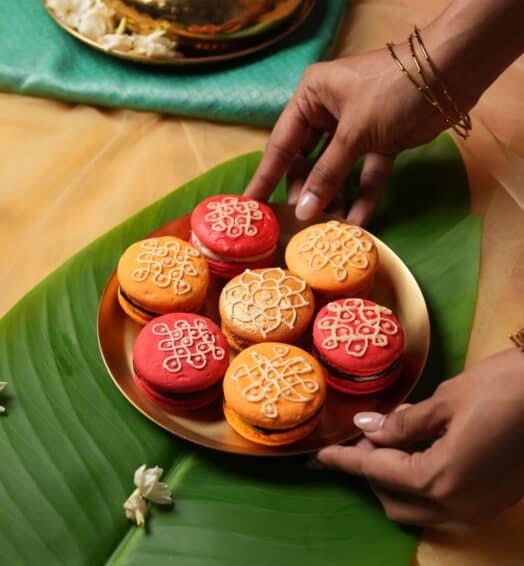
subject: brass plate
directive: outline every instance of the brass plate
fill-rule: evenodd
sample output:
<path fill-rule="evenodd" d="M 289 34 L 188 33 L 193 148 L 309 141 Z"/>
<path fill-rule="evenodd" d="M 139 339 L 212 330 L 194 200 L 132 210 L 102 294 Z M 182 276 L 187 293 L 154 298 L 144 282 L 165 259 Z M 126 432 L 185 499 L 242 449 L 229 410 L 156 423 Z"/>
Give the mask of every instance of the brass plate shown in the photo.
<path fill-rule="evenodd" d="M 302 6 L 279 33 L 247 47 L 242 47 L 235 50 L 209 55 L 207 51 L 204 54 L 184 57 L 160 58 L 151 57 L 114 50 L 106 50 L 96 42 L 86 37 L 70 26 L 61 21 L 47 5 L 45 0 L 42 0 L 44 7 L 57 24 L 67 32 L 84 43 L 95 49 L 111 56 L 141 64 L 175 67 L 210 65 L 222 63 L 251 55 L 267 48 L 279 42 L 294 32 L 307 19 L 313 8 L 316 0 L 305 0 Z"/>
<path fill-rule="evenodd" d="M 189 31 L 188 26 L 169 17 L 169 7 L 164 14 L 161 9 L 148 8 L 150 0 L 140 0 L 144 8 L 140 9 L 140 2 L 126 2 L 126 0 L 109 0 L 110 7 L 114 9 L 117 14 L 131 19 L 143 20 L 144 24 L 150 26 L 154 25 L 155 21 L 162 24 L 156 28 L 166 25 L 171 32 L 183 38 L 200 41 L 223 41 L 230 42 L 236 40 L 252 38 L 257 35 L 265 34 L 276 27 L 283 25 L 300 7 L 304 0 L 281 0 L 279 4 L 259 16 L 257 21 L 235 32 L 207 33 L 198 33 L 194 31 Z"/>
<path fill-rule="evenodd" d="M 191 412 L 174 412 L 157 405 L 144 396 L 135 385 L 133 378 L 132 353 L 134 342 L 142 327 L 130 320 L 120 308 L 117 299 L 118 284 L 115 271 L 111 277 L 102 296 L 98 316 L 98 330 L 99 346 L 108 371 L 116 385 L 129 402 L 148 418 L 171 433 L 197 444 L 220 451 L 261 456 L 280 456 L 315 452 L 326 445 L 346 442 L 361 434 L 353 423 L 354 413 L 361 411 L 390 412 L 407 398 L 421 376 L 428 355 L 430 334 L 429 318 L 424 298 L 415 278 L 397 255 L 380 240 L 376 239 L 380 261 L 372 299 L 391 308 L 402 323 L 406 335 L 404 365 L 401 378 L 387 390 L 374 394 L 358 396 L 344 395 L 329 388 L 319 427 L 308 437 L 295 444 L 278 448 L 261 446 L 244 439 L 228 426 L 223 416 L 220 401 L 207 408 Z M 282 230 L 276 264 L 284 267 L 284 250 L 291 236 L 307 225 L 296 221 L 293 208 L 287 205 L 273 205 Z M 189 216 L 185 216 L 167 224 L 154 232 L 152 236 L 171 235 L 187 239 L 190 227 Z M 217 306 L 221 285 L 213 280 L 203 314 L 219 322 Z"/>

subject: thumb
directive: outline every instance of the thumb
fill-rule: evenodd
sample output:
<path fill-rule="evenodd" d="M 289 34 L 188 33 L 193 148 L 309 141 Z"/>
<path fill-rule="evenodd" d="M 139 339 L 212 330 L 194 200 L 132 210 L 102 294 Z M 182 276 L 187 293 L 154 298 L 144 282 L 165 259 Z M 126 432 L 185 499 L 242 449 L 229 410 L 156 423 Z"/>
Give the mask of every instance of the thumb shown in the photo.
<path fill-rule="evenodd" d="M 430 439 L 441 435 L 451 415 L 450 410 L 448 406 L 432 397 L 415 405 L 408 405 L 388 415 L 382 415 L 378 413 L 357 413 L 354 418 L 355 423 L 374 444 L 384 446 L 403 448 L 424 440 Z"/>

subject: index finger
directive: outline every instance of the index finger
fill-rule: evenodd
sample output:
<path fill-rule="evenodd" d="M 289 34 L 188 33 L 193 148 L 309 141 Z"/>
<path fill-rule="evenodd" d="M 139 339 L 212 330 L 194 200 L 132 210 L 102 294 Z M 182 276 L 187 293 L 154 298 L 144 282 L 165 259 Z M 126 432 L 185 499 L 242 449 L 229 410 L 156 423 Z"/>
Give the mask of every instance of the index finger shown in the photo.
<path fill-rule="evenodd" d="M 371 482 L 390 490 L 408 493 L 424 493 L 428 490 L 431 480 L 434 476 L 434 462 L 435 458 L 431 448 L 423 452 L 408 453 L 397 449 L 381 448 L 371 450 L 355 446 L 330 446 L 320 451 L 317 457 L 322 464 L 338 470 L 364 476 Z"/>
<path fill-rule="evenodd" d="M 309 126 L 293 99 L 280 116 L 270 136 L 262 159 L 253 178 L 249 184 L 244 194 L 248 197 L 263 201 L 267 200 L 280 180 L 287 171 L 293 160 L 302 148 L 302 144 L 309 134 Z"/>

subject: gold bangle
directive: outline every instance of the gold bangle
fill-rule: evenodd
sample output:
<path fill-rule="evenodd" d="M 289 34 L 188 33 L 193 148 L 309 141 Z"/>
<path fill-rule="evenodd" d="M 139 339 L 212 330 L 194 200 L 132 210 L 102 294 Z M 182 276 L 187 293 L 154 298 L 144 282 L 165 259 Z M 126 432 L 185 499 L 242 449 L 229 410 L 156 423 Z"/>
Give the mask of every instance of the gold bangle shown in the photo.
<path fill-rule="evenodd" d="M 472 126 L 471 119 L 468 113 L 465 114 L 460 111 L 455 102 L 449 93 L 446 82 L 444 80 L 441 76 L 429 55 L 421 36 L 419 28 L 415 25 L 414 28 L 414 33 L 421 50 L 434 76 L 439 82 L 445 96 L 455 112 L 464 123 L 468 130 L 471 130 Z"/>
<path fill-rule="evenodd" d="M 448 93 L 447 97 L 451 102 L 452 107 L 457 116 L 453 118 L 450 117 L 439 101 L 437 96 L 429 85 L 429 81 L 418 58 L 414 45 L 414 41 L 416 34 L 411 33 L 408 40 L 410 50 L 412 59 L 423 82 L 427 92 L 428 92 L 435 102 L 435 106 L 444 117 L 448 125 L 460 136 L 464 139 L 467 139 L 471 126 L 465 119 L 452 100 Z M 436 74 L 435 77 L 446 94 L 447 90 L 445 86 L 440 80 Z M 424 47 L 423 52 L 426 56 L 427 54 Z M 431 67 L 433 70 L 434 66 Z M 429 61 L 429 56 L 427 58 Z"/>
<path fill-rule="evenodd" d="M 509 337 L 516 347 L 520 349 L 523 353 L 524 351 L 524 327 L 523 327 Z"/>
<path fill-rule="evenodd" d="M 454 124 L 453 123 L 440 104 L 438 100 L 428 85 L 426 84 L 420 85 L 406 68 L 398 57 L 394 49 L 394 45 L 391 41 L 386 44 L 394 60 L 404 74 L 417 89 L 430 105 L 432 105 L 436 110 L 440 112 L 449 127 L 453 128 Z M 465 136 L 462 132 L 456 132 L 463 137 Z"/>
<path fill-rule="evenodd" d="M 386 45 L 392 57 L 397 65 L 403 73 L 412 83 L 431 106 L 439 112 L 443 117 L 447 125 L 455 131 L 458 135 L 464 139 L 468 138 L 471 127 L 471 121 L 469 115 L 461 113 L 457 106 L 450 95 L 446 85 L 440 77 L 437 70 L 430 58 L 420 36 L 419 30 L 415 26 L 415 32 L 410 34 L 408 40 L 411 56 L 422 81 L 421 85 L 406 68 L 397 55 L 394 49 L 394 44 L 389 41 Z M 454 118 L 450 117 L 440 102 L 438 97 L 429 85 L 429 81 L 421 65 L 415 49 L 414 42 L 415 37 L 421 49 L 421 50 L 445 96 L 456 115 Z"/>
<path fill-rule="evenodd" d="M 403 73 L 412 83 L 428 102 L 433 106 L 435 106 L 435 102 L 429 95 L 426 91 L 424 85 L 420 85 L 415 79 L 408 71 L 396 54 L 394 50 L 394 45 L 392 42 L 388 42 L 386 45 L 392 57 L 397 65 Z"/>

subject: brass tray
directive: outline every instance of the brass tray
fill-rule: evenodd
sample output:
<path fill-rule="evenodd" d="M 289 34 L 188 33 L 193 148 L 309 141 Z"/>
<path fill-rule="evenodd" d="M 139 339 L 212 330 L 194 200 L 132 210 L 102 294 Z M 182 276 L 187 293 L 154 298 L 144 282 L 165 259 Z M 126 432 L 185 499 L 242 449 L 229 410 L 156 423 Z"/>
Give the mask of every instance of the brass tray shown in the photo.
<path fill-rule="evenodd" d="M 218 64 L 251 55 L 274 45 L 290 35 L 300 27 L 310 14 L 315 4 L 315 0 L 305 0 L 302 5 L 283 27 L 276 34 L 268 36 L 264 35 L 259 37 L 259 41 L 248 45 L 242 44 L 242 47 L 226 52 L 213 53 L 213 46 L 208 40 L 202 46 L 203 52 L 196 52 L 200 46 L 194 45 L 189 56 L 177 56 L 166 58 L 152 57 L 115 50 L 109 50 L 105 49 L 95 41 L 88 38 L 59 19 L 53 11 L 47 6 L 46 1 L 42 0 L 43 5 L 49 14 L 61 28 L 82 42 L 97 50 L 114 57 L 142 64 L 172 67 L 188 67 Z"/>
<path fill-rule="evenodd" d="M 255 444 L 241 437 L 228 425 L 223 417 L 220 400 L 207 408 L 190 412 L 175 412 L 157 405 L 144 396 L 135 385 L 133 377 L 132 352 L 134 342 L 142 327 L 130 320 L 118 305 L 116 272 L 112 274 L 102 296 L 98 316 L 98 336 L 101 353 L 111 378 L 130 403 L 152 421 L 172 433 L 196 444 L 226 452 L 264 456 L 281 456 L 315 452 L 329 444 L 346 442 L 358 436 L 360 432 L 353 423 L 353 415 L 360 411 L 374 411 L 388 413 L 406 399 L 420 378 L 428 355 L 430 335 L 429 317 L 424 298 L 416 280 L 401 259 L 381 241 L 375 238 L 379 253 L 380 262 L 372 299 L 391 308 L 402 323 L 406 336 L 403 371 L 399 380 L 385 391 L 369 395 L 353 396 L 341 394 L 329 388 L 319 427 L 309 436 L 297 443 L 283 447 L 267 447 Z M 293 208 L 287 205 L 272 205 L 282 228 L 276 263 L 284 267 L 283 259 L 285 247 L 292 236 L 307 225 L 296 221 Z M 155 231 L 151 236 L 170 235 L 188 239 L 190 227 L 189 216 L 184 216 L 169 223 Z M 222 284 L 215 280 L 211 284 L 207 302 L 203 314 L 218 322 L 218 298 Z"/>

